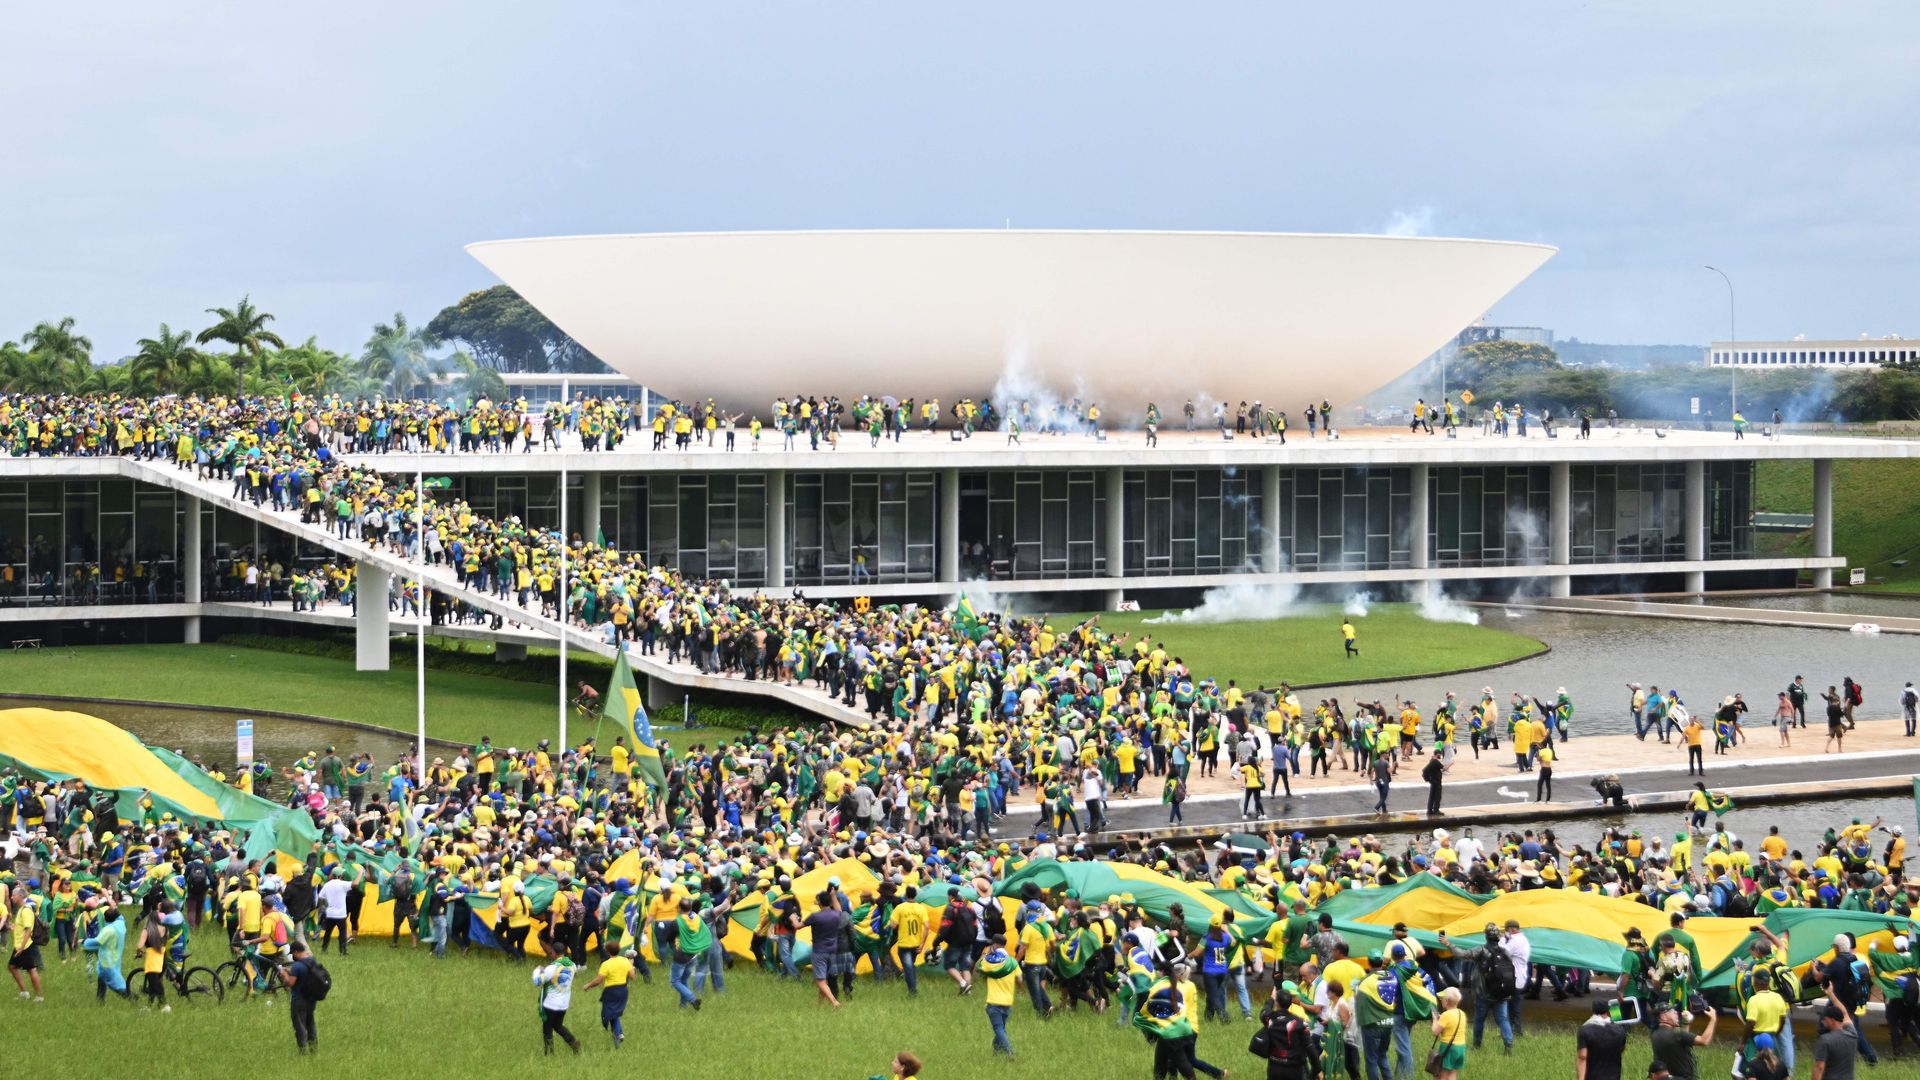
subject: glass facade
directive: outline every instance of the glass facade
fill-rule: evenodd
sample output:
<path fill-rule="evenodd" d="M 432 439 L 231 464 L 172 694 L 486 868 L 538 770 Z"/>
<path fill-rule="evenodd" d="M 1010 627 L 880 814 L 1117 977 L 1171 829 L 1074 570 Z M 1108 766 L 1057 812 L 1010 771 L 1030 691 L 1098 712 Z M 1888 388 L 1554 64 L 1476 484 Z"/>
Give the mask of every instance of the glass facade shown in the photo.
<path fill-rule="evenodd" d="M 1487 567 L 1543 565 L 1549 559 L 1550 467 L 1536 466 L 1434 467 L 1429 473 L 1429 510 L 1431 517 L 1431 565 L 1435 567 Z"/>
<path fill-rule="evenodd" d="M 164 602 L 183 600 L 184 499 L 167 488 L 112 479 L 0 480 L 0 604 Z M 599 475 L 600 519 L 586 520 L 583 477 L 568 476 L 569 528 L 698 577 L 724 578 L 748 589 L 766 584 L 769 562 L 768 485 L 764 473 L 608 473 Z M 787 581 L 793 585 L 935 582 L 938 574 L 939 477 L 929 472 L 796 472 L 788 474 L 785 513 Z M 1066 580 L 1109 576 L 1107 471 L 1062 469 L 958 472 L 959 577 Z M 1121 472 L 1124 575 L 1138 578 L 1261 571 L 1264 470 L 1228 469 L 1127 469 Z M 1389 570 L 1411 567 L 1411 468 L 1280 468 L 1280 571 Z M 1531 466 L 1432 467 L 1429 479 L 1431 567 L 1539 567 L 1549 561 L 1550 467 Z M 1575 466 L 1569 467 L 1569 559 L 1574 564 L 1673 562 L 1685 558 L 1685 462 Z M 311 569 L 335 556 L 244 515 L 203 506 L 205 599 L 238 598 L 245 564 Z M 1711 560 L 1754 556 L 1752 462 L 1707 462 L 1705 551 Z M 455 490 L 483 516 L 517 516 L 537 528 L 558 527 L 560 488 L 557 475 L 457 476 Z"/>
<path fill-rule="evenodd" d="M 1647 465 L 1571 466 L 1570 471 L 1570 561 L 1576 563 L 1639 562 L 1685 559 L 1685 463 L 1670 462 Z M 1753 470 L 1752 462 L 1707 462 L 1704 468 L 1707 521 L 1705 548 L 1708 559 L 1750 558 L 1755 551 L 1752 524 Z"/>
<path fill-rule="evenodd" d="M 9 605 L 37 604 L 167 602 L 182 599 L 184 579 L 176 558 L 184 528 L 177 497 L 169 490 L 119 479 L 87 480 L 0 480 L 0 602 Z"/>
<path fill-rule="evenodd" d="M 1106 499 L 1103 473 L 1094 470 L 973 472 L 960 474 L 959 513 L 960 566 L 962 578 L 1074 578 L 1106 575 Z"/>
<path fill-rule="evenodd" d="M 1411 469 L 1407 467 L 1281 470 L 1281 568 L 1303 571 L 1405 568 L 1411 566 Z"/>
<path fill-rule="evenodd" d="M 1745 461 L 1709 462 L 1705 466 L 1707 506 L 1706 552 L 1709 559 L 1751 558 L 1754 552 L 1754 532 L 1752 524 L 1753 496 L 1753 463 Z"/>
<path fill-rule="evenodd" d="M 1684 559 L 1686 552 L 1684 529 L 1685 501 L 1685 464 L 1676 462 L 1646 465 L 1570 466 L 1570 561 L 1576 563 L 1657 561 Z"/>
<path fill-rule="evenodd" d="M 1260 469 L 1222 468 L 1218 469 L 1127 469 L 1123 481 L 1124 559 L 1126 576 L 1154 576 L 1258 571 L 1263 501 Z"/>
<path fill-rule="evenodd" d="M 896 473 L 789 473 L 787 515 L 787 580 L 792 586 L 934 581 L 936 573 L 936 474 L 930 471 Z"/>

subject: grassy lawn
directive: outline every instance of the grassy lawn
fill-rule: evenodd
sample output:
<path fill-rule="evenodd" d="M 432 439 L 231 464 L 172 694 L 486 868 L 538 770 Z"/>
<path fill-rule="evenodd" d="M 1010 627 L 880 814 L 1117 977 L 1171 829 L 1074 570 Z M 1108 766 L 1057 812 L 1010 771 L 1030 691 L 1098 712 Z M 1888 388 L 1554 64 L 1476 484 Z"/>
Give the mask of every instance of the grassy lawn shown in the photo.
<path fill-rule="evenodd" d="M 1116 633 L 1149 634 L 1201 676 L 1212 676 L 1223 685 L 1231 678 L 1244 687 L 1277 685 L 1283 679 L 1296 686 L 1336 682 L 1400 678 L 1498 663 L 1534 655 L 1546 646 L 1521 634 L 1485 626 L 1438 622 L 1422 618 L 1416 606 L 1405 604 L 1372 604 L 1367 615 L 1354 618 L 1360 657 L 1346 659 L 1339 628 L 1343 610 L 1338 606 L 1310 606 L 1282 619 L 1193 624 L 1150 624 L 1154 611 L 1101 614 L 1101 625 Z M 1057 617 L 1054 624 L 1060 629 L 1086 615 Z"/>
<path fill-rule="evenodd" d="M 813 986 L 788 984 L 736 965 L 726 994 L 708 995 L 700 1012 L 678 1011 L 664 971 L 656 970 L 653 985 L 635 984 L 625 1017 L 628 1045 L 616 1052 L 598 1025 L 597 992 L 576 991 L 567 1024 L 587 1047 L 582 1055 L 543 1060 L 529 971 L 492 955 L 450 956 L 443 961 L 371 940 L 347 957 L 325 956 L 334 987 L 316 1013 L 322 1058 L 309 1064 L 296 1058 L 285 1003 L 229 997 L 223 1005 L 148 1012 L 116 1000 L 99 1006 L 82 962 L 62 965 L 49 947 L 46 1003 L 32 1005 L 7 992 L 0 1001 L 10 1057 L 52 1065 L 54 1075 L 82 1075 L 85 1063 L 137 1062 L 140 1077 L 215 1077 L 232 1072 L 237 1048 L 253 1070 L 271 1075 L 358 1076 L 466 1076 L 671 1077 L 677 1080 L 760 1078 L 860 1078 L 886 1073 L 892 1055 L 903 1048 L 923 1058 L 926 1076 L 943 1080 L 1103 1080 L 1151 1076 L 1151 1053 L 1139 1033 L 1114 1029 L 1112 1018 L 1070 1013 L 1042 1023 L 1024 1000 L 1017 1000 L 1008 1027 L 1017 1058 L 995 1059 L 981 995 L 957 998 L 946 980 L 923 977 L 921 997 L 909 1000 L 898 984 L 876 987 L 864 980 L 838 1013 L 815 1006 Z M 1473 1080 L 1501 1080 L 1570 1075 L 1575 1052 L 1571 1024 L 1539 1020 L 1508 1057 L 1491 1037 L 1486 1051 L 1470 1052 L 1465 1074 Z M 1252 1025 L 1207 1023 L 1196 1047 L 1201 1057 L 1242 1077 L 1263 1077 L 1265 1069 L 1245 1052 Z M 1726 1076 L 1735 1042 L 1724 1022 L 1717 1045 L 1699 1053 L 1700 1076 Z M 1623 1076 L 1643 1076 L 1651 1054 L 1644 1034 L 1630 1040 Z M 1423 1063 L 1429 1037 L 1421 1032 L 1414 1048 Z M 196 962 L 214 952 L 196 940 Z M 139 997 L 138 965 L 130 981 Z"/>
<path fill-rule="evenodd" d="M 1913 526 L 1920 509 L 1920 460 L 1838 460 L 1834 468 L 1834 551 L 1848 558 L 1852 567 L 1866 568 L 1870 578 L 1885 580 L 1880 587 L 1905 591 L 1920 591 L 1920 538 Z M 1756 471 L 1755 510 L 1789 513 L 1812 513 L 1812 463 L 1808 461 L 1761 461 Z M 1811 555 L 1811 537 L 1805 533 L 1790 537 L 1779 534 L 1763 534 L 1762 541 L 1770 551 L 1794 555 Z M 1891 565 L 1897 559 L 1909 560 L 1904 568 Z"/>
<path fill-rule="evenodd" d="M 412 732 L 416 723 L 416 678 L 409 645 L 404 669 L 396 652 L 394 669 L 383 672 L 356 672 L 352 661 L 221 643 L 194 645 L 121 645 L 9 651 L 0 658 L 0 686 L 10 693 L 100 697 L 187 704 L 216 705 L 321 716 Z M 556 734 L 557 692 L 554 684 L 435 669 L 430 660 L 427 678 L 427 732 L 433 737 L 472 743 L 485 733 L 502 745 L 527 745 Z M 715 738 L 737 735 L 733 728 L 707 727 L 700 733 Z M 678 724 L 678 709 L 658 718 L 661 725 Z M 604 687 L 605 674 L 581 675 Z M 579 724 L 570 720 L 570 735 Z"/>

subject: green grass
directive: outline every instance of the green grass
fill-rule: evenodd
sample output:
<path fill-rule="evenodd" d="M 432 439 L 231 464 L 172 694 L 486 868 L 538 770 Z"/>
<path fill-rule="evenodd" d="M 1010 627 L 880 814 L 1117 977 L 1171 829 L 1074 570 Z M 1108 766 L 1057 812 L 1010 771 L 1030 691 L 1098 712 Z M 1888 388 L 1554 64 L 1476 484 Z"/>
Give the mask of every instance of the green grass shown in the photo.
<path fill-rule="evenodd" d="M 1920 539 L 1912 526 L 1920 512 L 1920 460 L 1891 459 L 1887 460 L 1837 460 L 1834 466 L 1834 552 L 1849 559 L 1850 566 L 1866 569 L 1870 578 L 1885 581 L 1881 587 L 1903 591 L 1920 591 Z M 1756 471 L 1754 504 L 1757 512 L 1812 513 L 1812 463 L 1808 461 L 1761 461 Z M 1791 555 L 1812 555 L 1811 536 L 1804 533 L 1795 535 L 1761 534 L 1767 551 Z M 1891 565 L 1895 559 L 1909 560 L 1904 568 Z"/>
<path fill-rule="evenodd" d="M 411 733 L 416 725 L 416 676 L 411 648 L 386 672 L 356 672 L 351 660 L 225 643 L 206 644 L 112 645 L 9 651 L 0 656 L 0 687 L 17 694 L 98 697 L 290 712 L 358 722 Z M 556 685 L 436 669 L 430 660 L 427 675 L 427 719 L 429 736 L 471 743 L 485 733 L 502 745 L 529 745 L 556 733 Z M 705 726 L 698 731 L 702 739 L 732 738 L 740 733 L 732 727 Z M 678 723 L 677 709 L 659 718 L 662 726 Z M 604 688 L 605 675 L 592 677 Z"/>
<path fill-rule="evenodd" d="M 0 1022 L 12 1060 L 41 1062 L 46 1075 L 77 1076 L 132 1067 L 139 1077 L 218 1077 L 232 1074 L 239 1053 L 249 1074 L 330 1076 L 669 1077 L 673 1080 L 859 1078 L 885 1073 L 892 1055 L 903 1048 L 923 1058 L 926 1076 L 943 1080 L 1104 1080 L 1150 1076 L 1150 1052 L 1139 1033 L 1114 1029 L 1112 1018 L 1080 1013 L 1040 1022 L 1024 1000 L 1016 1001 L 1008 1028 L 1017 1059 L 994 1059 L 981 996 L 958 998 L 944 979 L 923 978 L 921 997 L 909 1000 L 898 984 L 876 987 L 864 980 L 840 1012 L 816 1007 L 813 989 L 735 966 L 727 993 L 708 996 L 700 1013 L 679 1011 L 661 970 L 651 986 L 636 983 L 626 1014 L 627 1045 L 616 1053 L 598 1025 L 597 991 L 575 993 L 568 1025 L 587 1047 L 583 1055 L 543 1060 L 529 971 L 492 955 L 450 956 L 443 961 L 371 940 L 346 958 L 325 957 L 334 987 L 316 1015 L 323 1055 L 311 1064 L 296 1059 L 285 1004 L 229 998 L 224 1005 L 148 1012 L 115 1000 L 98 1006 L 83 963 L 62 965 L 48 948 L 47 1001 L 39 1005 L 0 995 Z M 1501 1080 L 1571 1075 L 1575 1041 L 1568 1021 L 1539 1021 L 1509 1057 L 1491 1049 L 1470 1053 L 1464 1075 L 1472 1080 Z M 1244 1078 L 1263 1077 L 1265 1069 L 1245 1052 L 1250 1024 L 1203 1025 L 1199 1056 Z M 1727 1076 L 1735 1039 L 1724 1022 L 1717 1045 L 1699 1054 L 1700 1076 Z M 1636 1034 L 1629 1045 L 1624 1076 L 1644 1076 L 1650 1054 L 1646 1037 Z M 1423 1061 L 1429 1037 L 1419 1035 L 1415 1050 Z M 130 978 L 138 999 L 140 976 Z"/>
<path fill-rule="evenodd" d="M 1149 634 L 1198 675 L 1214 677 L 1223 686 L 1231 678 L 1243 688 L 1272 687 L 1285 680 L 1296 686 L 1360 680 L 1394 679 L 1501 663 L 1536 654 L 1547 646 L 1518 633 L 1486 626 L 1436 622 L 1421 618 L 1416 607 L 1406 604 L 1372 604 L 1367 615 L 1354 620 L 1360 657 L 1346 659 L 1339 628 L 1343 610 L 1337 606 L 1315 606 L 1284 618 L 1204 624 L 1149 624 L 1160 612 L 1102 613 L 1101 625 L 1113 633 Z M 1062 629 L 1087 615 L 1057 617 L 1053 624 Z"/>

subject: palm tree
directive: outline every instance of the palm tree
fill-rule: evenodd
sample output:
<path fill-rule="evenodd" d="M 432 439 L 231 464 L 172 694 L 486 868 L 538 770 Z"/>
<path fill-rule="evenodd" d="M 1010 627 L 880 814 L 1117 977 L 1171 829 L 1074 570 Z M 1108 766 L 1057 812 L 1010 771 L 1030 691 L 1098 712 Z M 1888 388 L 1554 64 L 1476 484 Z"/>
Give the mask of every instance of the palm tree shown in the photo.
<path fill-rule="evenodd" d="M 429 339 L 423 331 L 409 326 L 404 314 L 396 312 L 393 324 L 377 324 L 364 349 L 361 359 L 362 374 L 378 381 L 391 396 L 402 397 L 421 387 L 430 393 L 435 378 L 447 372 L 447 361 L 428 355 Z"/>
<path fill-rule="evenodd" d="M 180 369 L 175 375 L 177 391 L 206 397 L 224 392 L 231 387 L 232 369 L 223 359 L 202 352 L 195 352 L 190 362 Z"/>
<path fill-rule="evenodd" d="M 448 366 L 457 374 L 450 388 L 452 400 L 470 404 L 484 398 L 497 402 L 507 397 L 508 389 L 500 373 L 495 369 L 480 363 L 464 350 L 456 350 L 449 359 Z"/>
<path fill-rule="evenodd" d="M 71 316 L 64 316 L 56 323 L 40 322 L 22 338 L 22 342 L 28 352 L 49 355 L 62 366 L 84 367 L 90 364 L 92 344 L 89 338 L 74 333 L 75 319 Z"/>
<path fill-rule="evenodd" d="M 310 337 L 300 345 L 281 351 L 276 358 L 282 373 L 293 385 L 305 392 L 312 393 L 323 392 L 349 372 L 348 360 L 340 354 L 318 346 L 316 337 Z"/>
<path fill-rule="evenodd" d="M 278 335 L 265 329 L 267 323 L 273 321 L 274 316 L 257 310 L 250 302 L 250 296 L 245 296 L 232 308 L 209 308 L 206 313 L 215 315 L 218 320 L 214 325 L 200 332 L 196 339 L 200 345 L 216 341 L 232 344 L 235 350 L 229 360 L 238 381 L 243 385 L 241 377 L 249 359 L 258 363 L 267 344 L 283 350 L 286 344 Z"/>
<path fill-rule="evenodd" d="M 161 323 L 156 337 L 139 339 L 136 352 L 128 363 L 130 383 L 143 388 L 150 387 L 156 390 L 176 389 L 179 378 L 202 354 L 193 346 L 191 331 L 173 332 L 168 324 Z"/>

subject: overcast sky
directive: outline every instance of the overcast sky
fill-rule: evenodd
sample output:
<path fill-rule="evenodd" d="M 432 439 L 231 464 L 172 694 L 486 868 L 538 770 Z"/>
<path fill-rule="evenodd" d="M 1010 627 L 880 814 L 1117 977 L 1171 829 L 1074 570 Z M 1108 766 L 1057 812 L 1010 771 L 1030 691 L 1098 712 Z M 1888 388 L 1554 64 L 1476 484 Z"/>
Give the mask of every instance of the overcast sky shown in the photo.
<path fill-rule="evenodd" d="M 1913 274 L 1920 245 L 1920 4 L 1871 2 L 1191 4 L 1099 2 L 798 4 L 507 2 L 294 5 L 244 4 L 22 4 L 9 8 L 0 93 L 0 337 L 17 336 L 38 319 L 74 315 L 102 358 L 123 355 L 162 321 L 198 328 L 204 309 L 250 293 L 284 335 L 357 352 L 372 324 L 399 310 L 418 321 L 493 278 L 461 249 L 470 240 L 549 234 L 725 229 L 1002 226 L 1424 233 L 1551 242 L 1562 251 L 1491 314 L 1595 342 L 1700 342 L 1727 334 L 1726 289 L 1702 264 L 1726 268 L 1739 289 L 1740 337 L 1920 334 Z"/>

